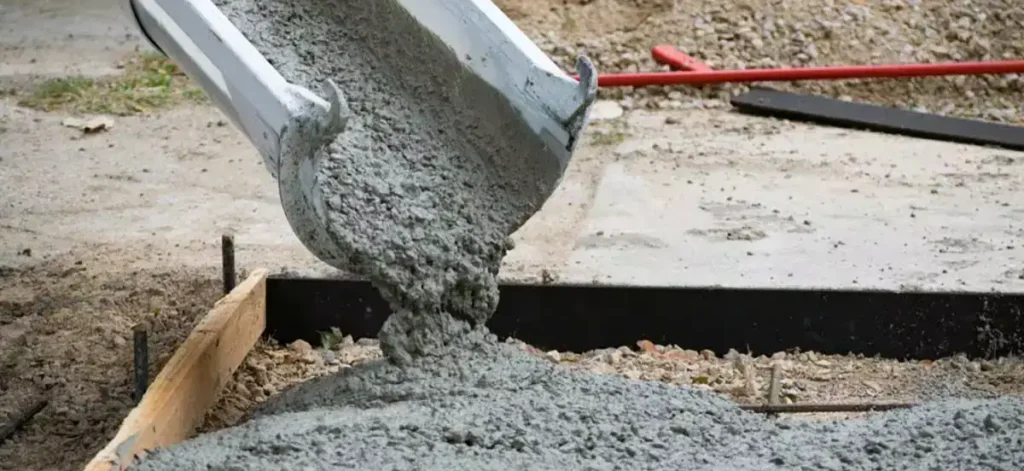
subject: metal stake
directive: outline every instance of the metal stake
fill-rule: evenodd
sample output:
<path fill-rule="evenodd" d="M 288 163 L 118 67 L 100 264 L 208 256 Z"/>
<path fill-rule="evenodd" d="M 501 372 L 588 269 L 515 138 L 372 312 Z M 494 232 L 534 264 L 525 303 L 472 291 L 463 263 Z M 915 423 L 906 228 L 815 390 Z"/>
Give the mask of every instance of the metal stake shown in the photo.
<path fill-rule="evenodd" d="M 225 295 L 231 292 L 236 285 L 235 257 L 233 237 L 226 234 L 222 236 L 222 260 L 223 282 L 223 291 Z"/>
<path fill-rule="evenodd" d="M 133 399 L 136 404 L 140 402 L 148 387 L 148 371 L 149 367 L 148 354 L 148 332 L 146 326 L 141 323 L 133 326 L 133 372 L 134 382 Z"/>

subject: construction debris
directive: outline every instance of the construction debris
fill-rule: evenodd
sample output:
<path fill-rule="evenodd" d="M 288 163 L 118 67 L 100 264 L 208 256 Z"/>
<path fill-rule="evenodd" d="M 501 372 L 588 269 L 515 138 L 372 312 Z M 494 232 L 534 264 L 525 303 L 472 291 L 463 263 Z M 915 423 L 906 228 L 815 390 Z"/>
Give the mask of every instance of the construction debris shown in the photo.
<path fill-rule="evenodd" d="M 65 126 L 81 130 L 85 134 L 93 134 L 110 130 L 114 125 L 114 121 L 112 118 L 105 116 L 98 116 L 86 120 L 84 119 L 69 117 L 63 120 L 62 123 Z"/>

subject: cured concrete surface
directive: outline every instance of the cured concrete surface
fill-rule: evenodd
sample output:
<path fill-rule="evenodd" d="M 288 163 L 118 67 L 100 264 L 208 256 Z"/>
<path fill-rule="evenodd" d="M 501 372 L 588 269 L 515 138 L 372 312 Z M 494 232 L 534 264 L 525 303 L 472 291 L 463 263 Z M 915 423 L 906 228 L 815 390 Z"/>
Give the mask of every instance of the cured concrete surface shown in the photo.
<path fill-rule="evenodd" d="M 604 158 L 593 202 L 564 269 L 568 277 L 578 279 L 599 276 L 602 282 L 690 285 L 1018 290 L 1024 287 L 1024 200 L 1019 196 L 1024 170 L 1024 153 L 830 128 L 767 121 L 730 114 L 701 112 L 676 115 L 679 124 L 665 127 L 663 115 L 634 115 L 629 118 L 639 137 L 622 142 Z"/>

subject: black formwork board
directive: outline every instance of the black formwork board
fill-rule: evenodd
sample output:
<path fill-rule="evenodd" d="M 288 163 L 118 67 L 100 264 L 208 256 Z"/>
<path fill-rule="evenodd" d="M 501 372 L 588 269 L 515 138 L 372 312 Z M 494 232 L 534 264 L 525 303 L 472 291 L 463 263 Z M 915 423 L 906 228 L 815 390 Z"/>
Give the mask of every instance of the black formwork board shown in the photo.
<path fill-rule="evenodd" d="M 841 127 L 859 129 L 953 142 L 1001 147 L 1016 150 L 1024 150 L 1024 127 L 949 117 L 869 104 L 856 103 L 824 97 L 778 91 L 769 89 L 755 89 L 732 98 L 731 104 L 744 113 L 826 124 Z"/>
<path fill-rule="evenodd" d="M 828 291 L 760 289 L 626 287 L 587 285 L 502 285 L 500 306 L 487 326 L 500 337 L 514 336 L 539 348 L 579 352 L 598 348 L 632 346 L 643 338 L 659 344 L 675 344 L 688 349 L 709 349 L 722 354 L 731 348 L 763 355 L 796 348 L 825 353 L 857 353 L 895 358 L 937 358 L 963 353 L 975 358 L 1020 353 L 1024 348 L 1024 294 L 1002 295 L 991 293 L 907 293 L 868 291 Z M 316 345 L 320 334 L 334 327 L 357 338 L 375 336 L 390 310 L 377 291 L 366 281 L 270 277 L 267 287 L 267 333 L 283 343 L 302 338 Z"/>

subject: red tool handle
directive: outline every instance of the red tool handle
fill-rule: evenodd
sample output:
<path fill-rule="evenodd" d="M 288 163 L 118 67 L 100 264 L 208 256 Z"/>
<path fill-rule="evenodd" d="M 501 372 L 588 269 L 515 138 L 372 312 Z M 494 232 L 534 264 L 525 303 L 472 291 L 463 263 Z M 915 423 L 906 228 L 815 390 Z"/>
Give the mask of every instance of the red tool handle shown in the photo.
<path fill-rule="evenodd" d="M 605 87 L 671 85 L 697 85 L 723 83 L 817 80 L 830 80 L 938 76 L 1024 73 L 1024 60 L 1014 60 L 979 62 L 964 62 L 869 65 L 764 69 L 728 70 L 714 70 L 696 59 L 668 45 L 658 45 L 651 49 L 652 58 L 679 71 L 606 74 L 598 75 L 598 86 Z"/>

